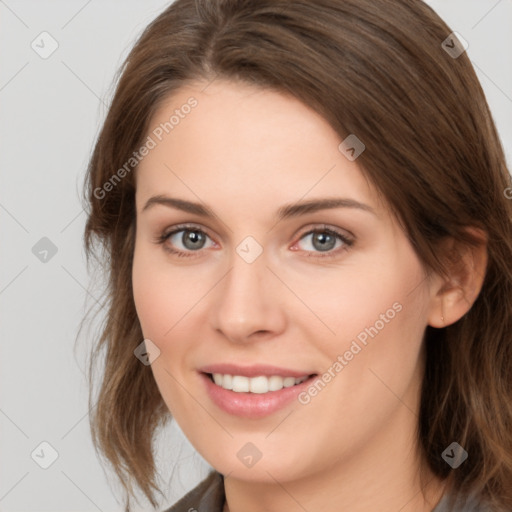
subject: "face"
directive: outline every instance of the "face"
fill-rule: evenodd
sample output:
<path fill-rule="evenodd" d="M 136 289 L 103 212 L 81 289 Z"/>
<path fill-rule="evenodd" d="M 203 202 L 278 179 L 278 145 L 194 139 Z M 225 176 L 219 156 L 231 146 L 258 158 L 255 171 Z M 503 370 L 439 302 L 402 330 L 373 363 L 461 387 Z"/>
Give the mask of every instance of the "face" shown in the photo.
<path fill-rule="evenodd" d="M 421 349 L 432 294 L 423 269 L 405 235 L 360 170 L 357 159 L 351 162 L 338 147 L 342 140 L 323 118 L 293 97 L 238 83 L 216 80 L 205 89 L 206 83 L 191 84 L 169 97 L 152 118 L 148 134 L 155 143 L 137 169 L 136 199 L 137 223 L 133 271 L 134 300 L 144 336 L 161 351 L 151 367 L 162 397 L 186 436 L 206 460 L 221 473 L 257 481 L 298 479 L 354 460 L 354 456 L 392 446 L 398 436 L 413 438 L 422 372 Z M 334 207 L 303 207 L 307 202 L 342 200 Z"/>

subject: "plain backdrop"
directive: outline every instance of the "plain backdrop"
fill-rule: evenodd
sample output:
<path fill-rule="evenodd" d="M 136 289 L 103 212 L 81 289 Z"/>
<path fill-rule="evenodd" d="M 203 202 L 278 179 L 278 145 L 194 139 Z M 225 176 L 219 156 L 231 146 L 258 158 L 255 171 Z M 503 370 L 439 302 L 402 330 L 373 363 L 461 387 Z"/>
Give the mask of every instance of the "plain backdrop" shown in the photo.
<path fill-rule="evenodd" d="M 0 299 L 1 316 L 0 397 L 0 511 L 104 512 L 122 510 L 116 481 L 103 470 L 91 443 L 88 422 L 87 391 L 84 376 L 85 352 L 73 353 L 78 325 L 83 316 L 88 293 L 95 295 L 86 270 L 82 239 L 85 217 L 78 198 L 87 162 L 110 98 L 113 76 L 142 29 L 170 3 L 162 0 L 66 0 L 58 1 L 0 0 L 0 228 L 1 232 Z M 469 44 L 468 52 L 485 91 L 510 163 L 512 158 L 512 0 L 432 0 L 428 2 Z M 159 469 L 166 495 L 160 509 L 169 506 L 206 475 L 209 467 L 190 445 L 179 428 L 174 425 L 164 434 L 158 447 Z M 140 510 L 152 509 L 142 500 Z M 59 45 L 50 56 L 44 54 Z"/>

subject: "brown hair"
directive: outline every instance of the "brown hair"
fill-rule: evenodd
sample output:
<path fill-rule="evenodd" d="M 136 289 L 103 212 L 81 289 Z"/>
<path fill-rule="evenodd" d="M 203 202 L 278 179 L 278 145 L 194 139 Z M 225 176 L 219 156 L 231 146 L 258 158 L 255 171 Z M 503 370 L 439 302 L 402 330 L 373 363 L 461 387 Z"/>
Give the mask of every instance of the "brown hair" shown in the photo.
<path fill-rule="evenodd" d="M 157 431 L 170 417 L 149 367 L 141 364 L 132 351 L 144 340 L 134 306 L 131 276 L 136 214 L 134 172 L 126 172 L 121 180 L 111 181 L 116 170 L 122 167 L 147 136 L 150 118 L 168 96 L 188 82 L 225 78 L 291 94 L 320 113 L 342 138 L 354 133 L 367 147 L 358 160 L 362 172 L 387 201 L 426 269 L 447 275 L 439 242 L 450 236 L 463 246 L 479 243 L 464 227 L 475 226 L 487 233 L 488 262 L 482 290 L 467 315 L 445 329 L 426 328 L 425 339 L 426 360 L 417 437 L 429 469 L 446 482 L 452 495 L 476 493 L 498 511 L 512 508 L 512 204 L 504 192 L 511 185 L 503 150 L 482 89 L 465 52 L 456 59 L 441 46 L 452 30 L 421 0 L 176 0 L 146 28 L 123 65 L 111 105 L 90 160 L 85 188 L 88 216 L 84 238 L 88 261 L 97 247 L 104 249 L 97 259 L 105 265 L 108 281 L 105 293 L 108 313 L 91 358 L 90 375 L 99 355 L 104 352 L 103 374 L 97 399 L 90 395 L 90 423 L 95 447 L 110 461 L 124 488 L 128 510 L 134 482 L 154 505 L 155 475 L 153 444 Z M 455 440 L 470 454 L 467 462 L 452 470 L 440 454 Z"/>

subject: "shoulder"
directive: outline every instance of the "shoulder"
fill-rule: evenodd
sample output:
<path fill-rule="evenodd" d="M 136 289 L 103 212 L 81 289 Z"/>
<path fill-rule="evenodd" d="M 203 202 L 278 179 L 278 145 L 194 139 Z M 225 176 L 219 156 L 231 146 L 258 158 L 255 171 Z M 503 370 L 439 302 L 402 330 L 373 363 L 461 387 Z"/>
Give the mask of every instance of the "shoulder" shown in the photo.
<path fill-rule="evenodd" d="M 474 495 L 467 496 L 465 497 L 459 496 L 454 505 L 453 508 L 449 508 L 450 494 L 445 494 L 440 501 L 438 505 L 434 508 L 432 512 L 491 512 L 491 509 L 486 506 L 484 502 L 479 501 Z"/>
<path fill-rule="evenodd" d="M 222 512 L 225 500 L 223 476 L 218 472 L 214 470 L 209 473 L 207 477 L 172 506 L 163 512 Z"/>

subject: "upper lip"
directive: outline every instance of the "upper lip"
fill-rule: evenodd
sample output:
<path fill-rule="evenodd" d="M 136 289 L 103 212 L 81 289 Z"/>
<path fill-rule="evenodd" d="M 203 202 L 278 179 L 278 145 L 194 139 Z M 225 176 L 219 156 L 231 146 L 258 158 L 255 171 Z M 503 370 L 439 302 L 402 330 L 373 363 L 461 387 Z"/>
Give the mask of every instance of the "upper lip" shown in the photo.
<path fill-rule="evenodd" d="M 215 373 L 244 376 L 249 377 L 265 376 L 269 377 L 272 376 L 293 377 L 298 378 L 314 374 L 312 372 L 290 369 L 263 364 L 259 364 L 247 366 L 243 366 L 227 363 L 221 363 L 202 366 L 198 371 L 211 374 Z"/>

